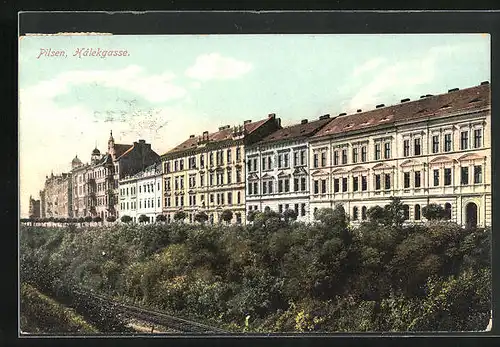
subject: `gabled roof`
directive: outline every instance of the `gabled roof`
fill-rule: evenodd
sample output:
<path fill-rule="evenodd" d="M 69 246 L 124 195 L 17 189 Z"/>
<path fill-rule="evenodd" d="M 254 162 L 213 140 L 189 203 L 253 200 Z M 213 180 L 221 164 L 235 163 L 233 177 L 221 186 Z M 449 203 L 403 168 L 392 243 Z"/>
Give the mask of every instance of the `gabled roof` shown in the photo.
<path fill-rule="evenodd" d="M 386 124 L 392 124 L 399 122 L 422 119 L 444 115 L 459 111 L 479 109 L 486 107 L 490 105 L 490 84 L 481 84 L 481 85 L 461 90 L 452 90 L 447 93 L 434 96 L 428 95 L 420 99 L 413 101 L 407 101 L 394 105 L 386 107 L 381 107 L 374 110 L 336 117 L 312 137 L 316 138 L 332 135 L 344 134 L 353 131 L 365 129 Z"/>
<path fill-rule="evenodd" d="M 125 144 L 114 144 L 115 158 L 117 158 L 117 159 L 125 155 L 130 152 L 133 148 L 134 147 L 133 145 Z"/>
<path fill-rule="evenodd" d="M 195 149 L 198 145 L 199 141 L 202 137 L 201 134 L 200 136 L 191 137 L 188 139 L 164 154 L 164 155 L 169 154 L 180 152 L 191 149 Z M 232 139 L 233 127 L 227 127 L 227 128 L 208 134 L 209 143 L 214 143 L 221 142 Z M 253 122 L 248 123 L 243 125 L 246 134 L 249 134 L 253 132 L 258 128 L 271 119 L 272 118 L 267 118 L 259 121 Z"/>
<path fill-rule="evenodd" d="M 297 124 L 280 129 L 272 133 L 257 143 L 258 145 L 263 144 L 275 142 L 285 140 L 290 140 L 308 137 L 313 135 L 324 126 L 332 120 L 327 118 L 310 122 Z"/>

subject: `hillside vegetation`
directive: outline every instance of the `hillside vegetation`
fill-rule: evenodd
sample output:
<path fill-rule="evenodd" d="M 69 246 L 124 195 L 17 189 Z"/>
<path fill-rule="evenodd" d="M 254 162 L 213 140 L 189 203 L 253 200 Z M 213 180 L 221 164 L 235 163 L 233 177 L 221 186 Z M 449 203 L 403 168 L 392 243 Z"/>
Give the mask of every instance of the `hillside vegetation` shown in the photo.
<path fill-rule="evenodd" d="M 80 227 L 73 225 L 61 227 L 21 226 L 21 276 L 24 281 L 55 290 L 71 284 L 85 287 L 120 298 L 221 327 L 236 332 L 311 332 L 422 331 L 459 331 L 484 330 L 488 323 L 491 307 L 490 230 L 476 229 L 468 230 L 448 221 L 436 220 L 420 225 L 405 225 L 401 220 L 401 203 L 395 200 L 390 206 L 370 213 L 370 219 L 355 228 L 350 227 L 342 208 L 319 210 L 316 223 L 307 226 L 269 211 L 252 216 L 252 225 L 245 226 L 168 224 L 158 223 L 144 225 L 119 223 L 110 226 Z"/>

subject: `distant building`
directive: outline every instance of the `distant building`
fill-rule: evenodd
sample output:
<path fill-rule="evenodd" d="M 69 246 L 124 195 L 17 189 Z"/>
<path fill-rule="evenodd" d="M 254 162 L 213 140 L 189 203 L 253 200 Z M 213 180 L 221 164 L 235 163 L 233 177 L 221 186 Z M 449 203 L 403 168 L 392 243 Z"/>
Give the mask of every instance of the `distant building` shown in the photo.
<path fill-rule="evenodd" d="M 288 209 L 294 210 L 297 215 L 297 220 L 305 222 L 310 221 L 309 210 L 309 199 L 310 195 L 309 178 L 309 147 L 308 138 L 312 136 L 330 121 L 328 114 L 315 121 L 310 122 L 305 118 L 301 123 L 277 130 L 254 144 L 246 147 L 245 154 L 247 167 L 246 176 L 247 188 L 246 202 L 247 212 L 254 211 L 263 211 L 267 208 L 280 213 Z"/>
<path fill-rule="evenodd" d="M 41 210 L 40 200 L 36 200 L 31 197 L 33 196 L 30 196 L 29 205 L 29 216 L 30 218 L 39 219 L 41 216 Z"/>
<path fill-rule="evenodd" d="M 168 220 L 172 220 L 175 212 L 182 210 L 187 213 L 189 222 L 193 222 L 196 213 L 203 211 L 208 214 L 210 223 L 217 223 L 221 221 L 221 214 L 223 210 L 231 210 L 233 214 L 232 223 L 245 223 L 245 146 L 253 143 L 259 140 L 280 128 L 280 120 L 272 113 L 268 118 L 255 122 L 245 121 L 243 125 L 232 127 L 228 125 L 220 127 L 218 132 L 210 133 L 206 131 L 200 136 L 191 135 L 188 139 L 162 156 L 164 188 L 164 196 L 163 211 Z"/>
<path fill-rule="evenodd" d="M 63 173 L 59 175 L 55 175 L 52 173 L 50 177 L 47 175 L 41 199 L 43 203 L 42 208 L 42 218 L 66 218 L 72 216 L 72 210 L 71 175 L 68 173 Z"/>
<path fill-rule="evenodd" d="M 128 176 L 119 180 L 119 202 L 120 214 L 130 216 L 134 222 L 138 222 L 140 215 L 144 215 L 149 218 L 149 222 L 154 222 L 157 215 L 162 214 L 162 178 L 161 163 L 156 163 L 149 166 L 143 170 L 132 176 Z"/>

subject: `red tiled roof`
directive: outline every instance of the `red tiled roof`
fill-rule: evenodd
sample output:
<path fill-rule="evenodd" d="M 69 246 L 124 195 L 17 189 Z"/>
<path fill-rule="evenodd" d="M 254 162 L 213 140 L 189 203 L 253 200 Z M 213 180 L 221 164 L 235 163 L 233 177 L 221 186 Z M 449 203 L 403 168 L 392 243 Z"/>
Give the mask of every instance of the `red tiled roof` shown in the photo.
<path fill-rule="evenodd" d="M 413 101 L 407 101 L 402 103 L 365 112 L 356 113 L 335 118 L 328 124 L 312 137 L 316 138 L 370 128 L 376 126 L 381 126 L 385 124 L 393 124 L 396 122 L 400 122 L 444 115 L 459 111 L 479 109 L 490 105 L 490 84 L 485 84 L 465 89 L 453 91 L 447 93 L 434 96 L 429 96 Z"/>
<path fill-rule="evenodd" d="M 270 143 L 275 141 L 295 139 L 310 136 L 320 129 L 332 120 L 329 118 L 317 120 L 303 124 L 297 124 L 280 129 L 272 133 L 257 143 L 259 144 Z"/>
<path fill-rule="evenodd" d="M 209 133 L 208 136 L 210 143 L 226 141 L 232 139 L 233 126 L 213 133 Z M 180 152 L 194 148 L 198 145 L 198 141 L 203 137 L 200 135 L 188 139 L 164 154 L 164 155 L 173 153 Z M 254 122 L 248 123 L 243 125 L 246 132 L 246 134 L 250 134 L 270 119 L 271 118 L 267 118 Z"/>

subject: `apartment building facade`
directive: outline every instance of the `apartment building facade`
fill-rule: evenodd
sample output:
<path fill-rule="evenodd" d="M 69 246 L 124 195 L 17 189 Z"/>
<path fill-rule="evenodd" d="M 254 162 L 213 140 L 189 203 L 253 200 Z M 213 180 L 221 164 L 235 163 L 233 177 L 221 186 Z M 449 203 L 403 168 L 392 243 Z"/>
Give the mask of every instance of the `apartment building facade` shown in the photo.
<path fill-rule="evenodd" d="M 263 211 L 267 208 L 280 213 L 290 209 L 295 211 L 298 221 L 310 222 L 309 211 L 310 182 L 309 175 L 309 147 L 308 138 L 313 135 L 330 121 L 330 115 L 324 115 L 318 120 L 310 122 L 306 119 L 302 120 L 300 124 L 294 125 L 277 130 L 261 140 L 246 148 L 245 153 L 247 172 L 246 180 L 247 184 L 246 201 L 247 214 L 252 211 Z"/>
<path fill-rule="evenodd" d="M 188 222 L 194 222 L 196 213 L 203 211 L 208 215 L 210 223 L 221 223 L 221 214 L 226 209 L 233 212 L 232 223 L 245 223 L 245 147 L 261 139 L 281 127 L 280 120 L 276 118 L 275 114 L 270 114 L 268 118 L 255 122 L 248 120 L 242 125 L 232 127 L 228 125 L 220 127 L 218 131 L 213 133 L 206 131 L 200 136 L 191 135 L 188 139 L 162 156 L 163 180 L 163 211 L 169 221 L 173 220 L 175 212 L 182 210 L 187 213 Z"/>
<path fill-rule="evenodd" d="M 449 218 L 457 223 L 483 226 L 491 225 L 491 116 L 490 87 L 487 81 L 478 86 L 461 90 L 453 89 L 442 95 L 424 95 L 414 102 L 404 98 L 400 104 L 387 107 L 379 104 L 374 111 L 358 112 L 350 115 L 342 114 L 337 117 L 310 139 L 311 185 L 311 207 L 313 211 L 323 207 L 333 207 L 337 204 L 342 204 L 354 223 L 366 219 L 368 209 L 376 205 L 383 206 L 388 203 L 391 196 L 400 197 L 405 205 L 405 219 L 411 222 L 418 222 L 423 219 L 422 208 L 431 203 L 437 203 L 444 207 Z"/>

